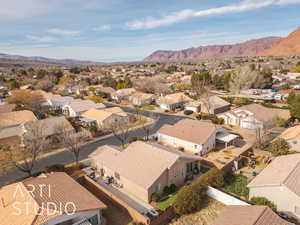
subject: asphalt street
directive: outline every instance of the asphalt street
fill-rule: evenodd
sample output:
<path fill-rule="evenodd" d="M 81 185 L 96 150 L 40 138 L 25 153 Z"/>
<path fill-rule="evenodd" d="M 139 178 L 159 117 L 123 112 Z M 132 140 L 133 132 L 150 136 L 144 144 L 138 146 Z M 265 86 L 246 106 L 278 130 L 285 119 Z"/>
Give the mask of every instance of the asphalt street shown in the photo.
<path fill-rule="evenodd" d="M 72 154 L 68 151 L 58 152 L 59 153 L 49 155 L 38 160 L 36 164 L 33 172 L 36 173 L 45 170 L 46 167 L 55 164 L 68 164 L 74 162 L 74 158 Z M 174 124 L 185 117 L 181 116 L 171 115 L 167 114 L 157 113 L 146 111 L 138 111 L 145 116 L 152 117 L 157 120 L 151 131 L 151 134 L 154 134 L 159 128 L 165 124 Z M 83 146 L 80 152 L 80 160 L 84 160 L 94 151 L 100 146 L 107 145 L 120 145 L 120 142 L 113 136 L 107 138 L 87 144 Z M 5 175 L 0 177 L 0 186 L 1 186 L 21 180 L 26 176 L 26 174 L 16 169 L 13 169 Z M 145 136 L 145 132 L 142 127 L 141 128 L 130 131 L 130 137 L 139 137 L 141 138 Z M 134 109 L 127 107 L 121 107 L 124 111 L 132 113 L 137 113 Z M 109 104 L 108 107 L 113 105 Z"/>

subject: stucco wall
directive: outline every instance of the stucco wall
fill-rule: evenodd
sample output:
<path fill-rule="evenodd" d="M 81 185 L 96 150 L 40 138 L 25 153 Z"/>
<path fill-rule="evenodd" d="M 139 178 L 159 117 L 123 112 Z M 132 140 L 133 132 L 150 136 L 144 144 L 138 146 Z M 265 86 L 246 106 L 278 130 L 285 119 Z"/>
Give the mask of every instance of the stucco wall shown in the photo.
<path fill-rule="evenodd" d="M 266 186 L 264 187 L 252 187 L 250 188 L 249 199 L 253 197 L 264 197 L 274 202 L 277 206 L 278 211 L 286 212 L 290 212 L 294 214 L 296 216 L 300 218 L 300 214 L 295 214 L 295 209 L 296 205 L 300 210 L 300 197 L 293 192 L 289 190 L 286 186 Z"/>

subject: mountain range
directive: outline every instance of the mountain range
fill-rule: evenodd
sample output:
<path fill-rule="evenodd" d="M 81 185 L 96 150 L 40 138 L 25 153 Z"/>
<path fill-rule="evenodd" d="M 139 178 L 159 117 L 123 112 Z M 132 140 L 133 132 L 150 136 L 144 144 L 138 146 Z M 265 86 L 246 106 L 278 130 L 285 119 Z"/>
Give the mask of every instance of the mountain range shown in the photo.
<path fill-rule="evenodd" d="M 248 41 L 241 43 L 229 45 L 216 45 L 202 46 L 195 48 L 190 48 L 182 50 L 174 51 L 160 50 L 156 51 L 144 59 L 144 61 L 176 61 L 195 60 L 215 58 L 229 57 L 250 56 L 279 56 L 296 55 L 300 54 L 300 28 L 291 33 L 288 37 L 284 38 L 280 37 L 267 37 Z"/>
<path fill-rule="evenodd" d="M 148 62 L 157 61 L 181 61 L 196 60 L 228 57 L 251 56 L 277 56 L 300 55 L 300 27 L 285 38 L 279 37 L 267 37 L 248 41 L 241 43 L 229 45 L 216 45 L 202 46 L 195 48 L 190 48 L 182 50 L 173 51 L 169 50 L 159 50 L 154 52 L 143 60 Z M 37 56 L 29 56 L 13 55 L 0 53 L 0 59 L 17 60 L 63 64 L 105 64 L 96 62 L 70 59 L 56 59 Z M 142 64 L 142 61 L 138 62 Z"/>

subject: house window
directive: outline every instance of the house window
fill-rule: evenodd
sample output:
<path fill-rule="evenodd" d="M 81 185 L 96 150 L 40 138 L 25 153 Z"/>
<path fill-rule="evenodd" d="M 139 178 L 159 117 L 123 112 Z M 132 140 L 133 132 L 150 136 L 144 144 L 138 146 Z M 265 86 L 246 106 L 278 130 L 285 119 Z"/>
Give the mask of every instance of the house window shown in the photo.
<path fill-rule="evenodd" d="M 115 173 L 115 178 L 119 180 L 120 180 L 120 174 L 116 172 Z"/>
<path fill-rule="evenodd" d="M 161 189 L 161 184 L 159 182 L 156 186 L 156 193 L 160 193 Z"/>
<path fill-rule="evenodd" d="M 96 215 L 87 220 L 93 225 L 98 225 L 99 224 L 98 219 L 98 215 Z"/>
<path fill-rule="evenodd" d="M 197 145 L 194 145 L 194 149 L 197 149 Z"/>
<path fill-rule="evenodd" d="M 191 173 L 193 170 L 193 163 L 187 163 L 186 166 L 186 173 Z"/>

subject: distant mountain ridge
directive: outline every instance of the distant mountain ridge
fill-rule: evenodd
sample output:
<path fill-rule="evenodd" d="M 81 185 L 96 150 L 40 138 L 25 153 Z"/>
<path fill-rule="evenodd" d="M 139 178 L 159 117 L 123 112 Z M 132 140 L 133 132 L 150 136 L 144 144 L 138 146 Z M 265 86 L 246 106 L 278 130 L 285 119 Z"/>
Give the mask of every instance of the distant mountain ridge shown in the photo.
<path fill-rule="evenodd" d="M 202 46 L 195 48 L 189 48 L 184 50 L 172 51 L 160 50 L 156 51 L 149 56 L 144 59 L 144 61 L 170 61 L 191 60 L 195 60 L 217 58 L 228 57 L 249 56 L 253 56 L 257 55 L 262 52 L 267 50 L 278 44 L 283 39 L 280 37 L 265 37 L 267 38 L 262 38 L 248 41 L 241 43 L 230 45 L 216 45 Z"/>
<path fill-rule="evenodd" d="M 268 49 L 259 54 L 261 55 L 270 56 L 281 56 L 296 55 L 300 55 L 300 28 L 298 28 L 298 29 L 289 34 L 288 37 L 284 38 L 276 45 L 275 45 L 270 49 Z"/>
<path fill-rule="evenodd" d="M 90 61 L 85 61 L 70 59 L 56 59 L 43 57 L 37 56 L 27 56 L 15 55 L 0 53 L 0 59 L 18 60 L 31 61 L 49 63 L 66 64 L 72 64 L 89 63 L 93 63 Z"/>

